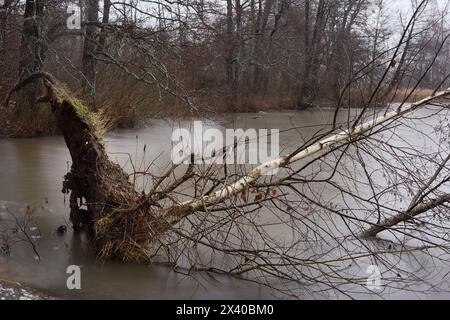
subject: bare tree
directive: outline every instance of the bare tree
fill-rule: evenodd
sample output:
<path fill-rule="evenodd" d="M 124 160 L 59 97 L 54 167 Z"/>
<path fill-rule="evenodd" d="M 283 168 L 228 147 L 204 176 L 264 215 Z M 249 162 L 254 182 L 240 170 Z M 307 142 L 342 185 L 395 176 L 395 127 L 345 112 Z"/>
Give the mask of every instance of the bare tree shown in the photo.
<path fill-rule="evenodd" d="M 99 0 L 86 0 L 85 3 L 87 21 L 85 29 L 85 35 L 83 53 L 83 83 L 84 95 L 90 106 L 95 110 L 96 74 L 96 61 L 95 57 L 97 46 L 98 24 Z M 109 16 L 106 14 L 105 19 Z M 108 9 L 108 6 L 104 7 Z"/>
<path fill-rule="evenodd" d="M 35 72 L 41 71 L 44 63 L 47 50 L 47 45 L 45 39 L 45 24 L 44 20 L 46 1 L 38 0 L 31 0 L 26 1 L 22 34 L 22 39 L 20 49 L 21 52 L 19 70 L 20 78 L 25 79 Z M 32 85 L 21 93 L 21 98 L 17 103 L 17 114 L 23 114 L 27 110 L 34 106 L 38 96 L 38 85 Z"/>

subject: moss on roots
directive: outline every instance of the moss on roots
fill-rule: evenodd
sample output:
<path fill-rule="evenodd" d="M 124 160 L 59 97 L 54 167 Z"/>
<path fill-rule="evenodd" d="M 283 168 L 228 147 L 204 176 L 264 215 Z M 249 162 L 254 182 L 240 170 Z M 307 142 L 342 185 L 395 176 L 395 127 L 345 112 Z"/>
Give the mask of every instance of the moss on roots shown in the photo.
<path fill-rule="evenodd" d="M 57 84 L 59 85 L 55 85 L 55 91 L 57 99 L 57 105 L 61 106 L 65 102 L 74 110 L 76 114 L 80 119 L 84 119 L 87 123 L 91 125 L 94 130 L 93 131 L 96 135 L 99 140 L 102 140 L 104 130 L 100 120 L 95 113 L 91 111 L 89 107 L 79 99 L 70 94 L 68 90 L 61 84 Z"/>

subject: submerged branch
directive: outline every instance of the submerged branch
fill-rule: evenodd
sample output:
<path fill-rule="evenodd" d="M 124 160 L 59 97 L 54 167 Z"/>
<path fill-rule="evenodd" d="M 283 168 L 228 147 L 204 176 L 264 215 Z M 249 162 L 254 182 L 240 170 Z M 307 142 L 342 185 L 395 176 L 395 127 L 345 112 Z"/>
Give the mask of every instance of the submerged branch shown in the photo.
<path fill-rule="evenodd" d="M 376 237 L 380 232 L 387 230 L 401 223 L 409 221 L 413 219 L 419 215 L 443 205 L 450 202 L 450 194 L 444 194 L 444 195 L 417 206 L 403 213 L 394 216 L 385 220 L 379 224 L 372 227 L 361 234 L 359 238 L 367 239 Z"/>
<path fill-rule="evenodd" d="M 424 199 L 437 187 L 433 188 L 427 192 L 426 191 L 435 183 L 442 171 L 450 160 L 450 153 L 438 167 L 434 174 L 420 189 L 413 198 L 407 210 L 404 212 L 387 219 L 365 231 L 359 236 L 362 238 L 374 238 L 381 232 L 397 225 L 403 222 L 409 221 L 421 214 L 445 204 L 450 201 L 450 194 L 445 194 L 433 200 L 424 203 Z M 442 184 L 439 182 L 438 186 Z"/>

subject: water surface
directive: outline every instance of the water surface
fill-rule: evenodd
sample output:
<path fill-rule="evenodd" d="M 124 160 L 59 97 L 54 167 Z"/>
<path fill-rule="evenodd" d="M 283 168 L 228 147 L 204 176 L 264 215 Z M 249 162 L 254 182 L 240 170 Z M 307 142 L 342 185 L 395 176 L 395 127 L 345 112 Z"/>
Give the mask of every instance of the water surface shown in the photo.
<path fill-rule="evenodd" d="M 110 262 L 104 263 L 97 261 L 87 248 L 87 242 L 83 235 L 74 235 L 70 230 L 64 235 L 58 235 L 55 231 L 60 225 L 68 225 L 68 199 L 61 193 L 63 177 L 70 166 L 70 157 L 62 137 L 49 137 L 36 139 L 12 139 L 0 140 L 0 215 L 7 216 L 9 211 L 15 213 L 25 212 L 27 206 L 36 208 L 36 224 L 30 227 L 30 234 L 35 237 L 40 260 L 26 242 L 15 246 L 10 257 L 0 256 L 0 278 L 23 282 L 31 286 L 42 289 L 58 297 L 82 299 L 86 298 L 113 299 L 254 299 L 271 298 L 271 293 L 267 289 L 228 277 L 199 274 L 195 279 L 180 274 L 169 268 L 162 266 L 145 266 Z M 333 117 L 333 110 L 317 110 L 315 111 L 262 113 L 258 114 L 238 114 L 207 121 L 208 126 L 220 128 L 232 128 L 281 129 L 281 148 L 284 154 L 296 147 L 304 140 L 323 129 Z M 170 162 L 170 139 L 174 126 L 189 126 L 189 121 L 178 122 L 162 120 L 153 120 L 144 128 L 133 130 L 117 130 L 108 134 L 105 139 L 107 148 L 112 157 L 130 171 L 130 165 L 127 154 L 138 159 L 137 163 L 147 163 L 155 159 L 155 163 L 163 167 Z M 82 291 L 69 291 L 66 286 L 66 269 L 68 265 L 79 265 L 82 269 Z M 403 135 L 425 150 L 430 146 L 419 140 L 415 134 L 405 129 Z M 393 297 L 413 298 L 418 296 L 405 291 L 401 291 Z M 146 144 L 145 160 L 141 149 Z M 340 120 L 345 122 L 346 114 L 342 114 Z M 424 130 L 431 130 L 428 126 Z"/>

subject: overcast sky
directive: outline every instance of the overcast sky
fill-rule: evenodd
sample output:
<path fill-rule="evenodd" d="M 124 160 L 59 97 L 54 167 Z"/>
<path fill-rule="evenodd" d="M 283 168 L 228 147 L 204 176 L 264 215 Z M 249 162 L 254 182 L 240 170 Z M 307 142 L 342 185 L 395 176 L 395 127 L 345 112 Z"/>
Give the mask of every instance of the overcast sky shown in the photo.
<path fill-rule="evenodd" d="M 400 14 L 402 17 L 403 21 L 410 19 L 413 11 L 412 1 L 419 4 L 422 0 L 386 0 L 385 5 L 386 12 L 389 16 L 392 23 L 390 27 L 391 31 L 395 33 L 399 30 L 400 26 Z M 433 10 L 434 9 L 443 10 L 450 1 L 450 0 L 430 0 L 430 2 L 426 8 Z"/>
<path fill-rule="evenodd" d="M 411 11 L 411 0 L 388 0 L 389 8 L 393 9 L 392 10 L 391 13 L 398 13 L 403 12 L 401 13 L 406 13 Z M 436 6 L 441 9 L 447 4 L 448 0 L 429 0 L 431 1 L 429 5 L 430 6 Z M 418 0 L 412 0 L 418 3 L 421 2 Z"/>

